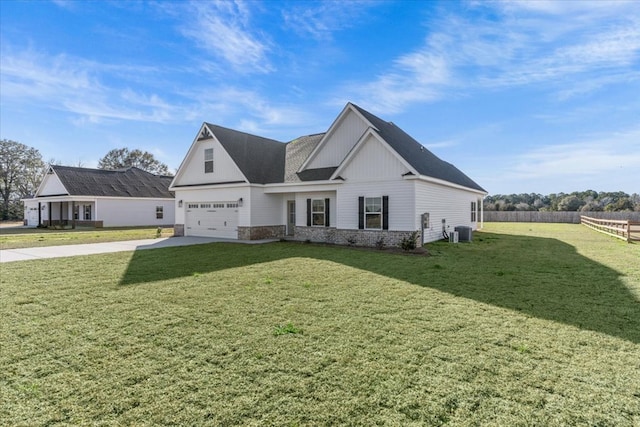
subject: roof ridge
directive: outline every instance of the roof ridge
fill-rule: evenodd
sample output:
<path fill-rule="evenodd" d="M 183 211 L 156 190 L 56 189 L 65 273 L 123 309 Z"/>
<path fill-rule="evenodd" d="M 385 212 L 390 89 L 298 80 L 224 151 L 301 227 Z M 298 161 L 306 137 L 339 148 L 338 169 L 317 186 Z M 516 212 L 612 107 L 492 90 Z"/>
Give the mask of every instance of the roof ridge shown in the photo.
<path fill-rule="evenodd" d="M 248 132 L 235 129 L 215 124 L 209 122 L 205 122 L 206 125 L 215 127 L 229 131 L 261 139 L 266 140 L 267 140 L 284 144 L 284 142 L 270 138 L 254 134 Z"/>

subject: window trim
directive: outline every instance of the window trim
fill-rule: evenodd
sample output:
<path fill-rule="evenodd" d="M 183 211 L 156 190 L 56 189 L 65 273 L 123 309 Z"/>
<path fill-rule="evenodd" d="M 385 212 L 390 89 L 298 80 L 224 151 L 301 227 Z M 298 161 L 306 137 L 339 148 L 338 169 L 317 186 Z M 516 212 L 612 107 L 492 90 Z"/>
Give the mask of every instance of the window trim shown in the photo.
<path fill-rule="evenodd" d="M 375 196 L 373 197 L 364 197 L 364 230 L 383 230 L 383 205 L 382 196 Z M 379 227 L 368 227 L 368 221 L 369 217 L 379 217 Z M 373 200 L 380 201 L 373 206 L 379 206 L 379 211 L 374 211 L 368 212 L 369 200 Z"/>
<path fill-rule="evenodd" d="M 389 230 L 389 195 L 384 195 L 380 196 L 358 196 L 358 229 L 363 230 Z M 366 212 L 366 200 L 377 198 L 381 199 L 381 212 L 369 213 Z M 366 223 L 367 215 L 379 215 L 381 216 L 380 220 L 381 226 L 378 228 L 368 228 Z"/>
<path fill-rule="evenodd" d="M 204 173 L 206 174 L 215 172 L 214 171 L 214 152 L 213 148 L 205 148 L 204 151 Z"/>
<path fill-rule="evenodd" d="M 326 227 L 326 206 L 325 199 L 311 199 L 311 227 Z M 320 202 L 322 206 L 322 210 L 316 210 L 316 202 Z M 316 224 L 316 214 L 319 219 L 321 214 L 322 221 Z"/>

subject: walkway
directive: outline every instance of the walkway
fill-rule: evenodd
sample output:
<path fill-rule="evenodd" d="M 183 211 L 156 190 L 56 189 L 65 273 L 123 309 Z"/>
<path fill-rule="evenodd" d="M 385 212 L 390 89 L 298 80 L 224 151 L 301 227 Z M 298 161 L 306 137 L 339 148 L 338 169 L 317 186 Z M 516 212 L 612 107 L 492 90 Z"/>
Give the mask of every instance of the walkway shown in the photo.
<path fill-rule="evenodd" d="M 277 241 L 273 239 L 269 240 L 245 241 L 215 238 L 197 237 L 168 237 L 165 238 L 138 240 L 72 245 L 27 248 L 0 250 L 0 263 L 29 260 L 36 259 L 66 257 L 86 255 L 106 253 L 141 250 L 169 247 L 182 246 L 220 242 L 255 244 L 267 243 Z"/>

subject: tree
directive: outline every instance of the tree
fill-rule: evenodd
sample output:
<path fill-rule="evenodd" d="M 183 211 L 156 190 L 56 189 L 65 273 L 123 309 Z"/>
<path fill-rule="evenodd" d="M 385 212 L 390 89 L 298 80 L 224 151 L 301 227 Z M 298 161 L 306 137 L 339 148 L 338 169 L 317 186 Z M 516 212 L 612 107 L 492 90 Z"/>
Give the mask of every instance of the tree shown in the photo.
<path fill-rule="evenodd" d="M 570 195 L 565 197 L 564 197 L 559 201 L 557 206 L 559 211 L 577 211 L 585 204 L 580 198 L 575 195 Z"/>
<path fill-rule="evenodd" d="M 99 160 L 98 169 L 119 169 L 131 167 L 136 167 L 151 173 L 159 175 L 171 175 L 168 166 L 154 158 L 153 154 L 148 152 L 144 152 L 138 149 L 130 150 L 127 148 L 115 149 L 108 152 L 104 157 Z"/>
<path fill-rule="evenodd" d="M 12 140 L 2 139 L 0 143 L 0 194 L 2 198 L 2 204 L 0 208 L 0 212 L 2 220 L 22 218 L 22 204 L 19 199 L 33 195 L 44 174 L 46 169 L 40 152 L 36 149 Z"/>

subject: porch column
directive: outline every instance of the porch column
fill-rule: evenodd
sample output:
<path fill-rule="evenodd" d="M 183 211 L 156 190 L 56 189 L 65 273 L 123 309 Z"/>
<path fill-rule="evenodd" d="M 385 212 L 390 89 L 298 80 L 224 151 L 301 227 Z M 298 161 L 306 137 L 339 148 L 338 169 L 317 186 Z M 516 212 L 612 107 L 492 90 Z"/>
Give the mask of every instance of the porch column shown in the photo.
<path fill-rule="evenodd" d="M 480 229 L 483 229 L 484 225 L 484 198 L 482 199 L 480 199 L 480 216 L 481 222 Z"/>

